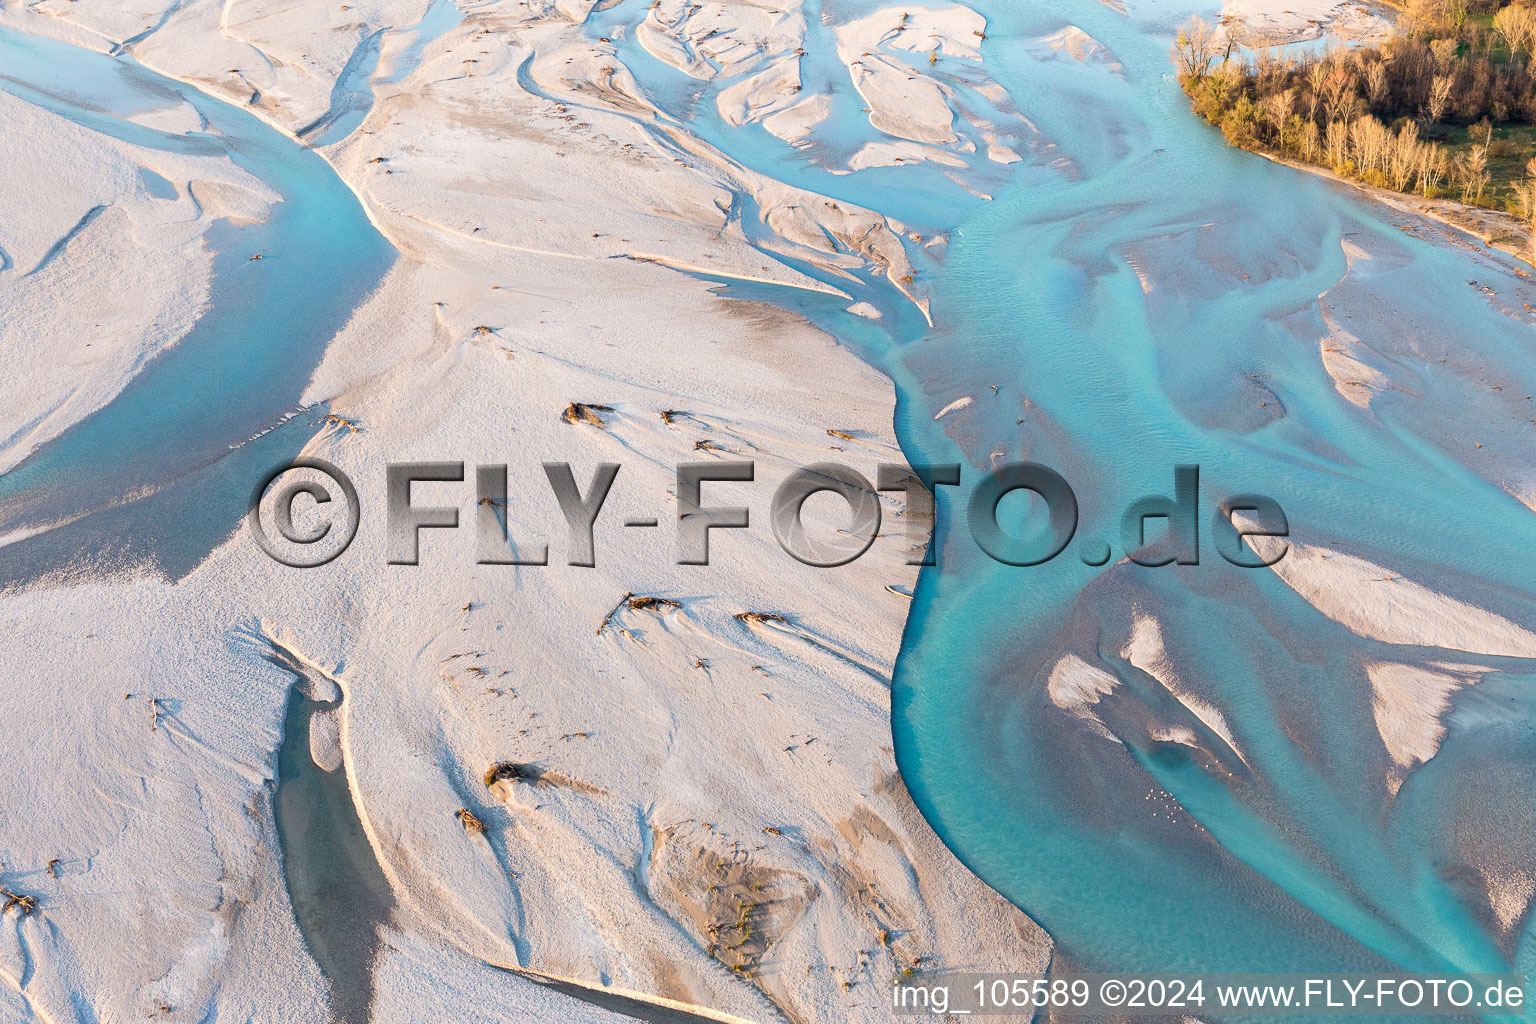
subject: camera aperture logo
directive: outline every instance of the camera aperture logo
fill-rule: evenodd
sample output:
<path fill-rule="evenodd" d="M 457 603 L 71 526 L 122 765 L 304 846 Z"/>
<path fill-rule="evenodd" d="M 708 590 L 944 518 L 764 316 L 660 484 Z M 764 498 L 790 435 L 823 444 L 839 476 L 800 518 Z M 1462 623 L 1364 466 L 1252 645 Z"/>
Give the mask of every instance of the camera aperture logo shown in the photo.
<path fill-rule="evenodd" d="M 961 487 L 962 465 L 878 464 L 873 479 L 841 463 L 825 462 L 794 469 L 775 488 L 769 518 L 774 537 L 787 555 L 808 566 L 831 568 L 855 562 L 881 535 L 881 491 L 904 495 L 908 565 L 935 565 L 929 531 L 938 511 L 938 489 Z M 271 470 L 255 489 L 247 519 L 257 545 L 274 560 L 293 568 L 317 568 L 335 560 L 355 540 L 363 514 L 356 487 L 346 473 L 325 460 L 303 457 Z M 994 562 L 1021 567 L 1044 565 L 1067 551 L 1078 531 L 1079 505 L 1076 493 L 1061 473 L 1035 462 L 1001 464 L 977 479 L 964 502 L 966 522 L 973 542 Z M 711 531 L 751 528 L 750 509 L 726 497 L 757 480 L 752 461 L 685 462 L 675 467 L 675 558 L 678 565 L 709 565 Z M 1149 495 L 1132 501 L 1121 516 L 1118 541 L 1127 560 L 1145 567 L 1200 564 L 1200 467 L 1183 463 L 1174 468 L 1173 496 Z M 422 531 L 460 529 L 460 506 L 418 504 L 412 488 L 416 483 L 465 484 L 465 462 L 389 462 L 384 481 L 387 565 L 419 565 Z M 550 493 L 516 497 L 557 507 L 566 525 L 566 566 L 596 567 L 595 527 L 622 468 L 618 463 L 598 463 L 584 487 L 568 462 L 543 462 Z M 1289 549 L 1284 540 L 1265 544 L 1263 554 L 1246 539 L 1289 537 L 1289 523 L 1279 503 L 1261 494 L 1237 493 L 1213 503 L 1208 530 L 1223 561 L 1241 568 L 1265 568 L 1278 562 Z M 538 567 L 551 565 L 549 544 L 544 539 L 526 543 L 508 534 L 508 465 L 483 463 L 472 470 L 476 564 Z M 838 496 L 847 505 L 847 525 L 832 532 L 809 529 L 802 516 L 807 500 L 824 491 Z M 1006 517 L 1014 529 L 1005 529 L 998 510 L 1007 496 L 1028 491 L 1044 510 L 1021 530 L 1017 515 Z M 1103 566 L 1113 558 L 1113 545 L 1105 539 L 1080 539 L 1076 553 L 1085 566 Z M 660 529 L 660 517 L 625 518 L 624 528 Z M 1166 522 L 1160 537 L 1148 521 Z M 706 505 L 705 484 L 716 502 Z"/>

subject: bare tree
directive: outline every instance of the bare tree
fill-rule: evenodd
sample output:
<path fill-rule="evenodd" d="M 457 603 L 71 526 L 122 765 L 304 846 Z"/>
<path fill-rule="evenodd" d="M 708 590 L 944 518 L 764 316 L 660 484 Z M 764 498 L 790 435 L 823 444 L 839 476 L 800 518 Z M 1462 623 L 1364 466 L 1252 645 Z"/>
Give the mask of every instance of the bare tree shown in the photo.
<path fill-rule="evenodd" d="M 1391 152 L 1392 136 L 1389 130 L 1373 116 L 1366 114 L 1354 120 L 1348 127 L 1352 154 L 1360 173 L 1375 170 L 1385 171 L 1387 159 Z"/>
<path fill-rule="evenodd" d="M 1418 165 L 1419 135 L 1418 125 L 1410 121 L 1402 126 L 1392 143 L 1387 161 L 1388 179 L 1393 189 L 1401 192 L 1406 190 Z"/>
<path fill-rule="evenodd" d="M 1195 16 L 1179 28 L 1172 51 L 1181 78 L 1202 79 L 1207 76 L 1220 48 L 1214 27 L 1202 18 Z"/>
<path fill-rule="evenodd" d="M 1273 126 L 1276 132 L 1283 132 L 1292 115 L 1296 98 L 1295 92 L 1291 90 L 1271 94 L 1265 97 L 1261 106 L 1264 116 Z"/>
<path fill-rule="evenodd" d="M 1536 263 L 1536 157 L 1526 164 L 1526 177 L 1514 185 L 1516 198 L 1522 218 L 1527 222 L 1528 229 L 1531 233 L 1532 259 Z"/>
<path fill-rule="evenodd" d="M 1307 65 L 1305 77 L 1309 88 L 1309 95 L 1310 101 L 1308 115 L 1308 119 L 1315 122 L 1317 118 L 1318 107 L 1323 95 L 1323 90 L 1327 74 L 1327 67 L 1321 62 L 1312 62 Z"/>
<path fill-rule="evenodd" d="M 1448 71 L 1454 64 L 1459 46 L 1459 40 L 1454 38 L 1433 39 L 1430 44 L 1431 53 L 1436 69 L 1442 72 Z"/>
<path fill-rule="evenodd" d="M 1446 173 L 1448 163 L 1445 150 L 1441 147 L 1432 143 L 1425 143 L 1417 147 L 1416 162 L 1416 172 L 1422 194 L 1428 197 L 1438 188 Z"/>
<path fill-rule="evenodd" d="M 1427 109 L 1427 119 L 1430 124 L 1438 123 L 1444 116 L 1448 106 L 1454 81 L 1454 77 L 1450 75 L 1438 75 L 1433 78 Z"/>
<path fill-rule="evenodd" d="M 1342 169 L 1348 158 L 1349 142 L 1349 128 L 1343 121 L 1333 120 L 1328 123 L 1326 134 L 1326 145 L 1329 163 L 1336 171 Z"/>
<path fill-rule="evenodd" d="M 1384 103 L 1388 93 L 1388 78 L 1385 62 L 1379 60 L 1370 64 L 1366 71 L 1366 78 L 1367 96 L 1372 107 L 1380 108 Z"/>
<path fill-rule="evenodd" d="M 1469 5 L 1467 0 L 1441 0 L 1444 19 L 1454 33 L 1459 34 L 1465 25 L 1469 14 Z"/>
<path fill-rule="evenodd" d="M 1504 42 L 1513 59 L 1524 48 L 1532 30 L 1532 15 L 1528 8 L 1518 5 L 1511 5 L 1503 8 L 1497 12 L 1492 20 L 1492 26 L 1494 30 Z"/>
<path fill-rule="evenodd" d="M 1438 18 L 1431 0 L 1408 0 L 1398 23 L 1398 30 L 1407 36 L 1430 29 Z"/>
<path fill-rule="evenodd" d="M 1300 146 L 1302 159 L 1311 163 L 1319 163 L 1322 155 L 1322 144 L 1317 123 L 1311 119 L 1304 121 Z"/>
<path fill-rule="evenodd" d="M 1462 189 L 1463 201 L 1472 202 L 1480 200 L 1489 180 L 1489 173 L 1487 169 L 1487 147 L 1472 148 L 1465 156 Z"/>
<path fill-rule="evenodd" d="M 1354 73 L 1342 62 L 1333 62 L 1333 66 L 1325 78 L 1325 90 L 1324 103 L 1327 121 L 1341 120 L 1347 123 L 1354 117 L 1358 98 L 1355 91 Z"/>

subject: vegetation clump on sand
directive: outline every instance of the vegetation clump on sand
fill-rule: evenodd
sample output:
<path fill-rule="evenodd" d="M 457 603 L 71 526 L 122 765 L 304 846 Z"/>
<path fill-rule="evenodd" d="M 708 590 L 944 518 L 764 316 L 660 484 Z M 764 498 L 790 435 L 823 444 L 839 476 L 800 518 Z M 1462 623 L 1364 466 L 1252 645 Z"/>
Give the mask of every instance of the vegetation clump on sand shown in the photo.
<path fill-rule="evenodd" d="M 1449 198 L 1466 205 L 1507 212 L 1536 227 L 1536 6 L 1487 4 L 1480 10 L 1455 0 L 1415 0 L 1399 23 L 1397 36 L 1380 46 L 1289 55 L 1262 50 L 1251 56 L 1234 54 L 1232 44 L 1198 16 L 1181 26 L 1172 49 L 1180 83 L 1191 98 L 1193 110 L 1218 127 L 1231 145 L 1327 168 L 1345 178 L 1402 193 Z"/>
<path fill-rule="evenodd" d="M 522 765 L 512 762 L 503 761 L 493 764 L 483 775 L 484 785 L 490 787 L 501 781 L 507 781 L 515 783 L 536 778 L 536 773 L 529 765 Z"/>

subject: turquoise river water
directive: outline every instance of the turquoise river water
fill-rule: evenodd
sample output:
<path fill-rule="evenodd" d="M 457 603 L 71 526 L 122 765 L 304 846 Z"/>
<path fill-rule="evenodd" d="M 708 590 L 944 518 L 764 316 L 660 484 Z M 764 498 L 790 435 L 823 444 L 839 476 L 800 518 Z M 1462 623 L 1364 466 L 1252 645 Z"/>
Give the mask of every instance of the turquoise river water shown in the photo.
<path fill-rule="evenodd" d="M 721 280 L 724 294 L 776 303 L 807 316 L 889 374 L 897 388 L 896 432 L 913 464 L 962 462 L 969 482 L 995 463 L 1027 458 L 1056 468 L 1076 489 L 1082 521 L 1066 553 L 1046 565 L 1018 569 L 991 561 L 971 542 L 962 505 L 942 494 L 937 566 L 920 577 L 893 686 L 893 729 L 902 775 L 935 830 L 970 867 L 1043 925 L 1057 942 L 1057 964 L 1102 970 L 1536 970 L 1536 924 L 1502 910 L 1536 865 L 1536 666 L 1530 660 L 1369 640 L 1319 612 L 1272 571 L 1234 568 L 1216 557 L 1206 522 L 1219 496 L 1258 490 L 1285 508 L 1295 539 L 1350 553 L 1529 628 L 1536 620 L 1536 515 L 1505 488 L 1499 453 L 1472 447 L 1480 424 L 1521 422 L 1517 403 L 1536 390 L 1536 333 L 1522 307 L 1536 292 L 1507 265 L 1428 241 L 1350 191 L 1230 148 L 1189 112 L 1167 61 L 1168 38 L 1189 11 L 1166 3 L 975 4 L 988 20 L 984 65 L 1012 100 L 989 99 L 959 72 L 954 90 L 979 117 L 1028 125 L 1023 162 L 1002 166 L 973 153 L 962 171 L 912 164 L 840 174 L 827 169 L 877 135 L 821 21 L 876 5 L 809 2 L 804 84 L 833 98 L 812 144 L 793 149 L 755 125 L 729 126 L 714 109 L 717 90 L 655 60 L 632 40 L 648 0 L 623 0 L 592 13 L 585 30 L 613 40 L 648 96 L 705 140 L 756 172 L 881 212 L 946 245 L 918 258 L 933 325 L 882 276 L 839 277 L 796 263 L 884 314 L 867 320 L 827 295 Z M 0 479 L 0 529 L 71 524 L 4 549 L 0 579 L 25 582 L 93 543 L 176 572 L 190 567 L 239 520 L 254 467 L 299 446 L 304 431 L 271 430 L 296 401 L 327 340 L 394 256 L 320 158 L 249 117 L 126 62 L 0 32 L 0 86 L 105 132 L 149 145 L 224 152 L 289 199 L 266 224 L 222 229 L 211 308 L 187 339 L 149 365 L 116 400 Z M 1366 664 L 1475 664 L 1479 681 L 1455 694 L 1438 754 L 1396 777 L 1377 724 Z M 1142 494 L 1173 494 L 1173 467 L 1201 466 L 1202 563 L 1149 569 L 1120 562 L 1119 513 Z M 1319 356 L 1327 317 L 1371 347 L 1392 381 L 1364 408 L 1345 400 Z M 1154 618 L 1178 677 L 1221 713 L 1230 743 L 1121 652 L 1135 617 Z M 1115 677 L 1093 726 L 1051 702 L 1047 679 L 1068 650 Z M 218 132 L 171 137 L 100 111 L 190 101 Z M 1034 42 L 1072 23 L 1100 41 L 1120 65 L 1061 59 Z M 1504 458 L 1529 465 L 1531 434 L 1503 427 Z M 322 138 L 361 116 L 343 84 Z M 735 213 L 752 238 L 767 233 L 744 190 Z M 1018 529 L 1040 517 L 1022 503 L 1004 510 Z M 1116 553 L 1106 566 L 1084 564 L 1102 540 Z M 125 506 L 116 499 L 148 480 L 154 492 Z M 246 254 L 263 249 L 280 257 L 247 266 Z"/>
<path fill-rule="evenodd" d="M 1206 522 L 1219 497 L 1257 490 L 1282 505 L 1298 538 L 1360 556 L 1527 626 L 1536 621 L 1535 518 L 1454 427 L 1522 417 L 1493 394 L 1521 398 L 1536 389 L 1536 333 L 1519 311 L 1533 290 L 1511 271 L 1405 234 L 1399 221 L 1348 190 L 1233 149 L 1189 112 L 1167 58 L 1174 27 L 1189 11 L 1163 4 L 975 4 L 988 20 L 984 62 L 1035 129 L 1035 158 L 1002 169 L 970 156 L 970 194 L 941 168 L 908 165 L 838 175 L 825 168 L 877 135 L 828 44 L 806 45 L 804 87 L 832 93 L 832 113 L 809 145 L 793 149 L 756 126 L 730 127 L 715 113 L 714 94 L 621 38 L 642 0 L 601 13 L 590 34 L 611 36 L 646 91 L 703 137 L 755 171 L 890 215 L 920 234 L 947 233 L 944 255 L 923 265 L 935 327 L 875 275 L 858 286 L 800 266 L 884 313 L 876 322 L 844 312 L 845 300 L 723 282 L 725 293 L 775 302 L 807 315 L 887 372 L 898 386 L 897 435 L 913 463 L 962 463 L 970 481 L 992 464 L 1027 458 L 1053 467 L 1073 485 L 1082 509 L 1077 537 L 1061 558 L 1029 569 L 992 563 L 971 541 L 962 506 L 940 520 L 937 567 L 922 574 L 895 677 L 893 727 L 902 774 L 932 825 L 963 860 L 1053 934 L 1058 965 L 1107 970 L 1533 970 L 1536 939 L 1531 920 L 1500 921 L 1488 895 L 1503 870 L 1528 878 L 1536 861 L 1532 665 L 1528 659 L 1476 658 L 1492 670 L 1454 702 L 1441 751 L 1393 792 L 1364 667 L 1368 661 L 1469 661 L 1467 653 L 1369 641 L 1321 614 L 1268 570 L 1236 569 L 1214 555 Z M 1200 465 L 1203 560 L 1195 566 L 1084 565 L 1107 539 L 1119 557 L 1119 514 L 1140 495 L 1173 494 L 1173 468 Z M 1379 352 L 1400 384 L 1362 409 L 1344 399 L 1319 358 L 1326 313 Z M 1224 718 L 1241 756 L 1120 653 L 1134 614 L 1156 618 L 1170 662 Z M 1045 681 L 1063 650 L 1085 655 L 1119 681 L 1101 715 L 1113 741 L 1052 705 Z M 1037 42 L 1072 23 L 1107 47 L 1121 68 L 1063 58 Z M 956 85 L 958 96 L 995 117 L 999 108 Z M 1497 303 L 1467 279 L 1475 273 L 1507 297 Z M 1199 736 L 1194 745 L 1169 739 L 1170 722 Z M 1345 243 L 1371 255 L 1351 271 Z M 972 405 L 937 419 L 948 403 L 967 395 Z M 809 3 L 810 40 L 826 30 Z"/>

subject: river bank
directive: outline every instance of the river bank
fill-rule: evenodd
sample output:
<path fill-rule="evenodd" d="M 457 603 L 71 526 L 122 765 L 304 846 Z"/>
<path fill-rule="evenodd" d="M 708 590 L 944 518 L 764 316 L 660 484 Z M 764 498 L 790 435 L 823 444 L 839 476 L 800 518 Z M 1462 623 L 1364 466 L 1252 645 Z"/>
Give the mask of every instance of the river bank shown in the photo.
<path fill-rule="evenodd" d="M 1530 212 L 1536 208 L 1536 154 L 1529 134 L 1536 86 L 1525 44 L 1525 8 L 1508 8 L 1459 22 L 1424 10 L 1405 22 L 1403 31 L 1369 45 L 1232 52 L 1232 43 L 1244 39 L 1242 28 L 1225 22 L 1218 29 L 1197 16 L 1180 26 L 1170 56 L 1194 112 L 1221 131 L 1229 144 L 1332 179 L 1357 184 L 1372 196 L 1398 195 L 1397 206 L 1456 227 L 1529 262 Z"/>
<path fill-rule="evenodd" d="M 1471 236 L 1489 249 L 1502 252 L 1527 264 L 1536 266 L 1529 229 L 1520 219 L 1506 213 L 1468 205 L 1447 199 L 1426 198 L 1376 187 L 1336 173 L 1316 165 L 1288 159 L 1275 154 L 1260 152 L 1267 160 L 1350 187 L 1384 205 L 1412 216 L 1426 219 L 1452 229 L 1459 235 Z M 1445 244 L 1466 244 L 1452 237 Z"/>

